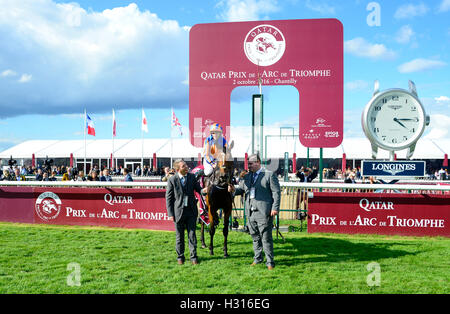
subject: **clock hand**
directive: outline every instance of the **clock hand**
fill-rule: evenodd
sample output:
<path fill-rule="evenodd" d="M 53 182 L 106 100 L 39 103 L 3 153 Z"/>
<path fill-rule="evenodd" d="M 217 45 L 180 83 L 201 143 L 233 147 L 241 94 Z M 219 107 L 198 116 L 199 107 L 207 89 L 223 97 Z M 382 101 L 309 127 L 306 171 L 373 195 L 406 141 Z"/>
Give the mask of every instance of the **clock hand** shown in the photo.
<path fill-rule="evenodd" d="M 392 119 L 403 127 L 407 129 L 407 128 L 404 124 L 399 121 L 400 120 L 396 118 Z"/>
<path fill-rule="evenodd" d="M 397 119 L 395 120 L 402 121 L 412 121 L 417 122 L 420 120 L 417 118 L 413 118 L 415 119 Z"/>

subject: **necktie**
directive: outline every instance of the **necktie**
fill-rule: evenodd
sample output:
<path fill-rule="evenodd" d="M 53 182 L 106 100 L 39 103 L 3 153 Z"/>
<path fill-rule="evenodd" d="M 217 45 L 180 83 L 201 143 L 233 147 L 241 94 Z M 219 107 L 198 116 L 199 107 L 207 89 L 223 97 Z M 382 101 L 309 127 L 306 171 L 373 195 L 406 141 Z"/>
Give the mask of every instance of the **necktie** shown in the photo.
<path fill-rule="evenodd" d="M 184 187 L 185 185 L 185 178 L 183 175 L 181 178 L 181 182 Z"/>
<path fill-rule="evenodd" d="M 256 184 L 255 183 L 257 179 L 258 174 L 256 172 L 253 174 L 252 183 L 252 184 Z"/>

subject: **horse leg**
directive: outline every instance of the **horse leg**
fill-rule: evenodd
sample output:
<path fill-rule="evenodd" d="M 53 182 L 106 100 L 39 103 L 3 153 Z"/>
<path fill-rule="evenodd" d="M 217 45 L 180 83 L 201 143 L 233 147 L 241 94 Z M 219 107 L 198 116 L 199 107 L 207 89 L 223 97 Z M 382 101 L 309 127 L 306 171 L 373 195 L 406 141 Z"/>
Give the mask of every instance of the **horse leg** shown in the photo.
<path fill-rule="evenodd" d="M 223 248 L 224 252 L 224 256 L 226 259 L 229 255 L 228 256 L 227 245 L 227 239 L 229 231 L 230 218 L 232 210 L 231 205 L 229 208 L 225 208 L 223 209 L 224 213 L 224 226 L 223 230 L 224 240 L 224 246 Z"/>
<path fill-rule="evenodd" d="M 209 247 L 210 251 L 210 255 L 214 255 L 213 250 L 213 242 L 215 231 L 215 225 L 213 220 L 210 220 L 210 232 L 209 230 L 210 236 L 210 245 Z M 211 215 L 210 216 L 211 218 Z"/>
<path fill-rule="evenodd" d="M 206 246 L 204 236 L 205 223 L 202 220 L 201 223 L 201 242 L 203 250 L 205 247 L 206 249 Z"/>

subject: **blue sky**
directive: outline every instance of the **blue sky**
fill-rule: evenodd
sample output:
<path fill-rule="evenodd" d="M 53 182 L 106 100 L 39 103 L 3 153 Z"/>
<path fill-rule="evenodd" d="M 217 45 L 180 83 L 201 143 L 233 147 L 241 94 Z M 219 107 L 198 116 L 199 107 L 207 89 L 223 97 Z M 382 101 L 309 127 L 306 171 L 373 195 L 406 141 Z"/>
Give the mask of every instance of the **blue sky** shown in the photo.
<path fill-rule="evenodd" d="M 149 133 L 144 134 L 146 138 L 170 137 L 170 108 L 173 107 L 187 135 L 188 123 L 188 98 L 189 28 L 196 24 L 204 23 L 261 20 L 338 18 L 344 27 L 344 137 L 363 137 L 360 122 L 360 116 L 364 106 L 371 97 L 374 79 L 380 80 L 381 90 L 396 87 L 407 89 L 409 79 L 416 83 L 419 95 L 432 121 L 424 136 L 436 139 L 448 137 L 450 120 L 450 0 L 419 1 L 305 0 L 221 0 L 214 1 L 84 0 L 70 2 L 58 0 L 0 0 L 0 151 L 23 141 L 33 139 L 83 139 L 83 112 L 85 107 L 94 122 L 98 138 L 111 138 L 111 116 L 114 107 L 118 125 L 116 138 L 140 138 L 141 107 L 144 107 L 149 124 Z M 297 128 L 298 93 L 293 87 L 265 87 L 265 124 L 273 130 L 282 126 Z M 244 127 L 251 123 L 250 104 L 251 94 L 257 92 L 257 88 L 244 88 L 231 94 L 231 127 Z"/>

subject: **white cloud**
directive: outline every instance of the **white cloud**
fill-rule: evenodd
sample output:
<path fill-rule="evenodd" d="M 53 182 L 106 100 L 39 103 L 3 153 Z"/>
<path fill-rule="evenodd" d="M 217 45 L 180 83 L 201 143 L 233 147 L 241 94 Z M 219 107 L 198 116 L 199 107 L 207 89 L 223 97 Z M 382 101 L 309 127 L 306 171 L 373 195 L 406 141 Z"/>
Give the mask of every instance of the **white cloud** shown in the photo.
<path fill-rule="evenodd" d="M 395 52 L 387 48 L 382 44 L 374 44 L 367 42 L 364 38 L 358 37 L 344 42 L 344 51 L 353 55 L 360 57 L 364 57 L 372 59 L 392 59 L 396 56 Z"/>
<path fill-rule="evenodd" d="M 345 88 L 350 91 L 361 90 L 365 90 L 369 87 L 369 83 L 367 81 L 361 80 L 356 80 L 354 81 L 353 81 L 345 83 Z"/>
<path fill-rule="evenodd" d="M 450 0 L 442 0 L 442 1 L 439 7 L 438 11 L 441 12 L 445 12 L 450 11 Z"/>
<path fill-rule="evenodd" d="M 27 83 L 27 82 L 31 81 L 32 77 L 32 75 L 30 74 L 23 74 L 18 81 L 20 83 Z"/>
<path fill-rule="evenodd" d="M 399 7 L 396 11 L 394 15 L 395 19 L 408 19 L 413 18 L 419 16 L 424 16 L 429 10 L 429 8 L 424 4 L 422 3 L 417 5 L 411 4 L 406 4 Z"/>
<path fill-rule="evenodd" d="M 398 71 L 401 73 L 409 73 L 429 70 L 442 68 L 443 67 L 447 65 L 445 62 L 438 60 L 426 59 L 420 58 L 418 58 L 411 61 L 402 64 L 398 67 Z"/>
<path fill-rule="evenodd" d="M 324 15 L 335 15 L 336 13 L 335 8 L 325 3 L 313 3 L 312 1 L 308 0 L 306 2 L 306 7 L 313 11 L 319 12 L 320 13 Z"/>
<path fill-rule="evenodd" d="M 279 8 L 276 0 L 225 0 L 218 3 L 216 7 L 224 10 L 219 14 L 219 18 L 229 22 L 242 21 L 250 21 L 262 19 L 261 18 L 262 15 L 266 15 L 271 13 L 279 11 Z"/>
<path fill-rule="evenodd" d="M 450 134 L 449 130 L 450 130 L 448 126 L 450 125 L 450 116 L 449 116 L 442 114 L 432 114 L 430 117 L 430 124 L 429 126 L 430 130 L 426 136 L 424 136 L 424 138 L 436 140 L 437 139 L 448 139 L 448 138 Z"/>
<path fill-rule="evenodd" d="M 15 76 L 18 74 L 15 71 L 8 69 L 6 70 L 5 70 L 2 72 L 1 72 L 0 76 L 5 77 Z"/>
<path fill-rule="evenodd" d="M 157 15 L 148 11 L 141 11 L 136 4 L 132 3 L 125 7 L 119 7 L 101 12 L 87 11 L 76 3 L 57 4 L 50 0 L 22 0 L 20 1 L 3 1 L 0 15 L 2 39 L 0 43 L 0 69 L 13 69 L 20 76 L 19 80 L 4 80 L 0 86 L 0 92 L 4 99 L 0 104 L 0 116 L 13 115 L 20 112 L 37 113 L 52 112 L 56 114 L 78 112 L 86 106 L 95 111 L 108 111 L 113 107 L 117 109 L 124 108 L 157 107 L 178 106 L 186 104 L 188 99 L 188 85 L 181 83 L 186 79 L 188 68 L 189 27 L 180 26 L 177 21 L 160 19 Z M 19 81 L 28 84 L 16 84 Z"/>
<path fill-rule="evenodd" d="M 436 103 L 450 103 L 450 98 L 446 96 L 441 96 L 433 98 L 438 102 Z"/>
<path fill-rule="evenodd" d="M 408 25 L 403 25 L 397 33 L 395 38 L 398 43 L 405 44 L 409 43 L 411 39 L 415 34 L 415 33 L 412 28 Z"/>

